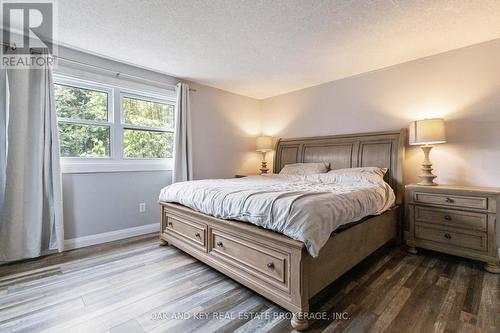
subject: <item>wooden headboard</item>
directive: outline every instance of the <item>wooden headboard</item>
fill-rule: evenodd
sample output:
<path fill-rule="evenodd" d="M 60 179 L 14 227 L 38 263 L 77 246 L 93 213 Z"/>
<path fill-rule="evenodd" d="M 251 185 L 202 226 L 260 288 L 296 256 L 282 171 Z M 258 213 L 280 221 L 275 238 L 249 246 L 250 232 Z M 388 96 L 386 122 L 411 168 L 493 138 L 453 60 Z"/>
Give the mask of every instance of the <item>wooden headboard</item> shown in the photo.
<path fill-rule="evenodd" d="M 401 204 L 403 197 L 403 171 L 404 149 L 406 141 L 406 129 L 400 131 L 380 132 L 303 138 L 289 139 L 279 139 L 276 144 L 273 169 L 276 174 L 287 164 L 296 163 L 319 162 L 330 162 L 330 169 L 336 169 L 375 166 L 388 169 L 385 178 L 396 194 L 396 202 Z"/>

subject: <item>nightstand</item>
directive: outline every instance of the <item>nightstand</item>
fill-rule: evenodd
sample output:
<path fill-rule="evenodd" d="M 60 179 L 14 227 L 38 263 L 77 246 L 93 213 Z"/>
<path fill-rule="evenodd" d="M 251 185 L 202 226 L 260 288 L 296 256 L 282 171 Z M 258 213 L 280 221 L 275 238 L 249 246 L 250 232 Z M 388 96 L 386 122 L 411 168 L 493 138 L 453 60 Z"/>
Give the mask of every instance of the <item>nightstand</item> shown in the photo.
<path fill-rule="evenodd" d="M 259 174 L 237 174 L 233 177 L 236 178 L 243 178 L 249 176 L 256 176 Z"/>
<path fill-rule="evenodd" d="M 407 231 L 405 235 L 409 253 L 417 253 L 417 248 L 423 248 L 460 256 L 485 262 L 485 270 L 492 273 L 500 273 L 500 267 L 497 246 L 497 242 L 500 238 L 500 226 L 497 226 L 497 206 L 500 206 L 500 189 L 445 185 L 433 186 L 406 185 L 406 207 Z"/>

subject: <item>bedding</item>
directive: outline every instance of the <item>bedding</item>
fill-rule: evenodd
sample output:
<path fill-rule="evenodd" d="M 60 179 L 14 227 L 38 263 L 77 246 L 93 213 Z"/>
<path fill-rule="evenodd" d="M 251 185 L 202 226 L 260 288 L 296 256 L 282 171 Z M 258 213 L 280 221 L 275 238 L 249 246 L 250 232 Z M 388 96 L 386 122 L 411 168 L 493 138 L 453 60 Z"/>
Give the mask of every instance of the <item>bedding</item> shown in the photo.
<path fill-rule="evenodd" d="M 174 183 L 161 190 L 159 201 L 178 203 L 197 211 L 222 219 L 231 219 L 254 224 L 283 234 L 293 239 L 303 242 L 311 256 L 317 257 L 321 248 L 328 240 L 332 232 L 342 225 L 360 220 L 366 216 L 380 214 L 394 205 L 395 197 L 392 188 L 379 177 L 362 177 L 356 172 L 350 173 L 326 173 L 302 176 L 292 175 L 274 175 L 254 176 L 236 179 L 221 179 L 203 180 Z"/>
<path fill-rule="evenodd" d="M 355 176 L 363 178 L 369 178 L 373 177 L 378 178 L 382 180 L 388 169 L 387 168 L 369 167 L 360 167 L 358 168 L 348 168 L 333 170 L 329 171 L 330 174 Z"/>
<path fill-rule="evenodd" d="M 329 162 L 319 162 L 317 163 L 300 163 L 286 164 L 279 174 L 282 175 L 309 175 L 321 173 L 326 173 L 329 168 Z"/>

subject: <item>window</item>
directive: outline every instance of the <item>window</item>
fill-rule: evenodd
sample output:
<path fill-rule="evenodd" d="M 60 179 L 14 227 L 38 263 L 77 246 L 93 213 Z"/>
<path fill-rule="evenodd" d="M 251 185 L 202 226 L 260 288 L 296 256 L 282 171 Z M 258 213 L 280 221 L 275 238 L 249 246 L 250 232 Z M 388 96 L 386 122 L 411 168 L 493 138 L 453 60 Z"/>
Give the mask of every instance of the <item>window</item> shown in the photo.
<path fill-rule="evenodd" d="M 164 96 L 157 93 L 132 91 L 121 87 L 106 85 L 64 77 L 55 77 L 55 101 L 58 119 L 59 135 L 63 172 L 86 172 L 156 170 L 169 169 L 173 152 L 175 100 L 173 94 Z"/>
<path fill-rule="evenodd" d="M 109 105 L 110 91 L 100 90 L 60 84 L 55 84 L 55 93 L 56 107 L 59 124 L 59 133 L 61 152 L 61 157 L 110 157 L 110 144 L 111 124 L 109 121 Z"/>
<path fill-rule="evenodd" d="M 173 140 L 174 112 L 174 105 L 150 99 L 148 100 L 140 97 L 122 96 L 123 123 L 123 156 L 126 158 L 172 158 Z"/>

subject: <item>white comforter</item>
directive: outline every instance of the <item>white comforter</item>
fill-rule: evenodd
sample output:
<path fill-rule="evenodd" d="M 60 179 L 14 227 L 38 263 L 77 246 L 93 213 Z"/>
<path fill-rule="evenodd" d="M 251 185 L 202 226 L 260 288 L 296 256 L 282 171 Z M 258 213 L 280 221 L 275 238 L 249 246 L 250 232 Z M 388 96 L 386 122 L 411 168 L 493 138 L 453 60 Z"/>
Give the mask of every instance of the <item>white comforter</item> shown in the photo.
<path fill-rule="evenodd" d="M 201 180 L 175 183 L 162 189 L 159 200 L 163 202 L 172 202 L 179 203 L 192 209 L 222 219 L 232 219 L 251 223 L 281 233 L 304 243 L 311 256 L 316 257 L 335 229 L 344 224 L 357 221 L 367 216 L 381 213 L 393 205 L 395 197 L 391 187 L 381 179 L 331 175 L 327 173 L 307 176 L 292 176 L 276 175 L 256 176 L 234 179 Z"/>

